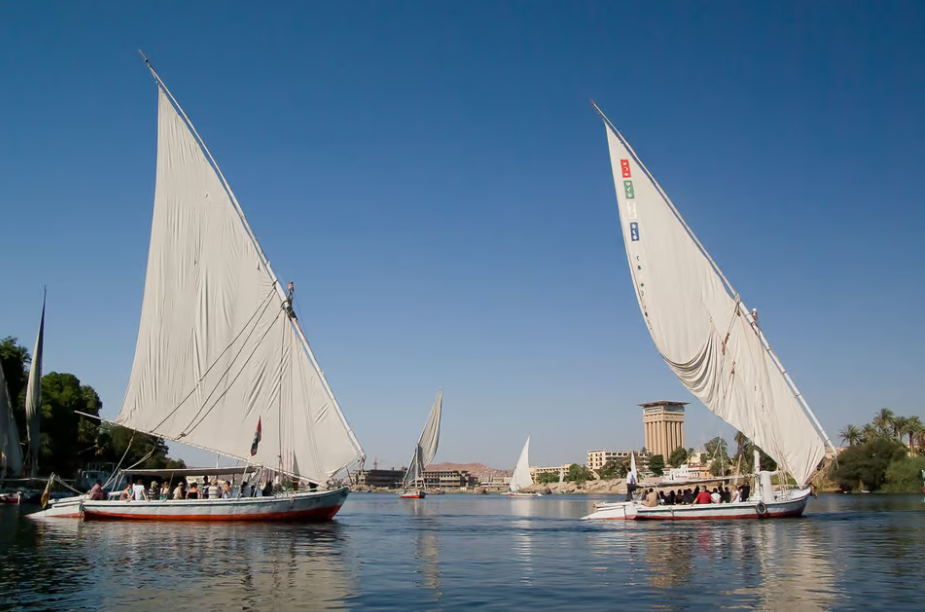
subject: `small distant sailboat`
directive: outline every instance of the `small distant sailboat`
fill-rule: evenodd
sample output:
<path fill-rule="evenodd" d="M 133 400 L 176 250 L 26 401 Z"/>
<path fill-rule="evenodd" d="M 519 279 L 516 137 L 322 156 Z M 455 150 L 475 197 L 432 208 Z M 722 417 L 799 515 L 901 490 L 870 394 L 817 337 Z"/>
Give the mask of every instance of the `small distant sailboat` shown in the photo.
<path fill-rule="evenodd" d="M 42 378 L 44 331 L 46 300 L 43 295 L 43 305 L 39 328 L 33 353 L 26 391 L 25 404 L 27 423 L 27 432 L 29 447 L 30 478 L 34 479 L 38 478 L 38 467 L 41 439 L 40 435 Z"/>
<path fill-rule="evenodd" d="M 750 438 L 756 445 L 775 458 L 781 470 L 795 478 L 798 487 L 773 486 L 770 472 L 760 471 L 756 462 L 755 495 L 746 502 L 648 507 L 639 503 L 624 502 L 608 505 L 627 509 L 625 515 L 602 518 L 675 519 L 773 518 L 802 515 L 811 492 L 809 484 L 825 454 L 824 440 L 832 447 L 830 440 L 772 349 L 759 326 L 756 311 L 749 311 L 659 184 L 622 135 L 595 105 L 605 123 L 622 232 L 633 284 L 643 319 L 661 356 L 683 384 L 715 414 Z"/>
<path fill-rule="evenodd" d="M 38 463 L 40 447 L 41 394 L 44 334 L 45 308 L 44 296 L 39 328 L 34 349 L 27 383 L 25 400 L 26 430 L 29 452 L 28 456 L 29 476 L 23 479 L 24 459 L 13 412 L 13 406 L 5 380 L 0 371 L 0 452 L 3 456 L 3 466 L 0 472 L 0 478 L 7 486 L 15 482 L 19 489 L 14 492 L 0 493 L 0 503 L 30 503 L 38 498 L 40 491 L 35 488 L 40 480 L 38 476 Z"/>
<path fill-rule="evenodd" d="M 424 473 L 426 466 L 430 464 L 436 454 L 439 441 L 443 391 L 441 387 L 433 405 L 426 423 L 414 451 L 413 456 L 405 473 L 403 481 L 401 497 L 408 499 L 424 499 L 427 493 Z"/>
<path fill-rule="evenodd" d="M 534 483 L 530 473 L 528 456 L 529 450 L 530 437 L 528 436 L 516 466 L 509 485 L 509 491 L 503 494 L 510 497 L 536 497 L 541 496 L 541 493 L 525 493 L 520 491 L 533 485 Z"/>

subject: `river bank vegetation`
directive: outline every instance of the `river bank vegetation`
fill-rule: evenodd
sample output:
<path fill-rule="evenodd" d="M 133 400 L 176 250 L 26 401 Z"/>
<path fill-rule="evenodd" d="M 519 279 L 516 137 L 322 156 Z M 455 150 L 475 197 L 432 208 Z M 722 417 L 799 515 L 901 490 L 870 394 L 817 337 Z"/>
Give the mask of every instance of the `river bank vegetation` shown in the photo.
<path fill-rule="evenodd" d="M 137 433 L 125 428 L 78 415 L 77 411 L 98 416 L 103 404 L 93 387 L 82 383 L 75 374 L 51 372 L 42 376 L 39 465 L 39 474 L 46 475 L 52 472 L 65 478 L 70 477 L 90 463 L 118 463 L 122 458 L 122 468 L 144 460 L 138 467 L 151 468 L 184 467 L 183 462 L 169 459 L 167 445 L 160 439 Z M 0 341 L 0 360 L 25 457 L 27 444 L 25 407 L 25 394 L 31 360 L 28 350 L 19 344 L 16 338 L 6 337 Z"/>
<path fill-rule="evenodd" d="M 919 416 L 906 417 L 896 416 L 890 409 L 884 408 L 877 413 L 869 424 L 859 427 L 849 423 L 839 433 L 840 440 L 848 446 L 839 453 L 836 464 L 832 465 L 828 476 L 844 491 L 859 490 L 910 493 L 922 491 L 925 466 L 925 428 Z"/>

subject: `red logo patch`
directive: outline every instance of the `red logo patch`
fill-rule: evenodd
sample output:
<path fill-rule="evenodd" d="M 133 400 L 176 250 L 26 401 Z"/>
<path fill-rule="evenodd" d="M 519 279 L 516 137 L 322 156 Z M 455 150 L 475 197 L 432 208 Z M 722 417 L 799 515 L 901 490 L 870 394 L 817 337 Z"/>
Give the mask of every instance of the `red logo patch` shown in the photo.
<path fill-rule="evenodd" d="M 621 162 L 622 178 L 631 178 L 631 173 L 630 169 L 629 160 L 625 159 L 622 159 Z"/>

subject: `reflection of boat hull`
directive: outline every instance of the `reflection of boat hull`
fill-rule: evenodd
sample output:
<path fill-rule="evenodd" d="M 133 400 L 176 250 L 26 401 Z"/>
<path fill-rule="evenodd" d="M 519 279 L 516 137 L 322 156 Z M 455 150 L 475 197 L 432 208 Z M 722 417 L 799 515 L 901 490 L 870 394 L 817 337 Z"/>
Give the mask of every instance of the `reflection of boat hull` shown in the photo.
<path fill-rule="evenodd" d="M 632 502 L 622 502 L 601 504 L 597 506 L 594 513 L 583 518 L 583 520 L 729 520 L 736 519 L 769 519 L 799 517 L 804 512 L 810 493 L 809 488 L 793 492 L 788 498 L 765 502 L 755 500 L 744 502 L 712 504 L 662 506 L 648 507 Z"/>
<path fill-rule="evenodd" d="M 424 499 L 426 496 L 426 491 L 422 490 L 412 491 L 403 493 L 399 496 L 404 499 Z"/>
<path fill-rule="evenodd" d="M 513 497 L 539 497 L 543 495 L 540 493 L 526 493 L 512 492 L 503 493 L 504 496 Z"/>
<path fill-rule="evenodd" d="M 348 494 L 347 487 L 332 491 L 310 492 L 273 497 L 203 500 L 122 501 L 95 501 L 85 500 L 81 502 L 83 517 L 87 520 L 142 520 L 165 521 L 304 521 L 309 522 L 331 520 L 343 504 Z"/>

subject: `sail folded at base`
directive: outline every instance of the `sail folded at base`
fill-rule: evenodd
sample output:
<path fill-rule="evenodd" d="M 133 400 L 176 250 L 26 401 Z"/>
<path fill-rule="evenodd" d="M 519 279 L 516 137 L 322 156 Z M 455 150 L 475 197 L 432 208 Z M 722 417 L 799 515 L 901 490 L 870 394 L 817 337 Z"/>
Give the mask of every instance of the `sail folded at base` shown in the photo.
<path fill-rule="evenodd" d="M 302 477 L 322 483 L 363 455 L 361 449 L 302 340 L 285 295 L 264 262 L 258 246 L 223 183 L 188 126 L 160 85 L 159 89 L 157 168 L 154 211 L 143 305 L 131 378 L 117 422 L 124 426 L 206 449 L 243 461 L 272 468 L 287 464 Z M 262 425 L 262 439 L 253 457 L 249 452 L 258 422 Z"/>
<path fill-rule="evenodd" d="M 643 318 L 661 355 L 685 386 L 714 413 L 747 436 L 774 458 L 801 484 L 808 482 L 824 455 L 822 439 L 765 346 L 737 297 L 731 294 L 724 281 L 656 185 L 623 141 L 605 121 L 620 218 L 631 275 Z"/>

